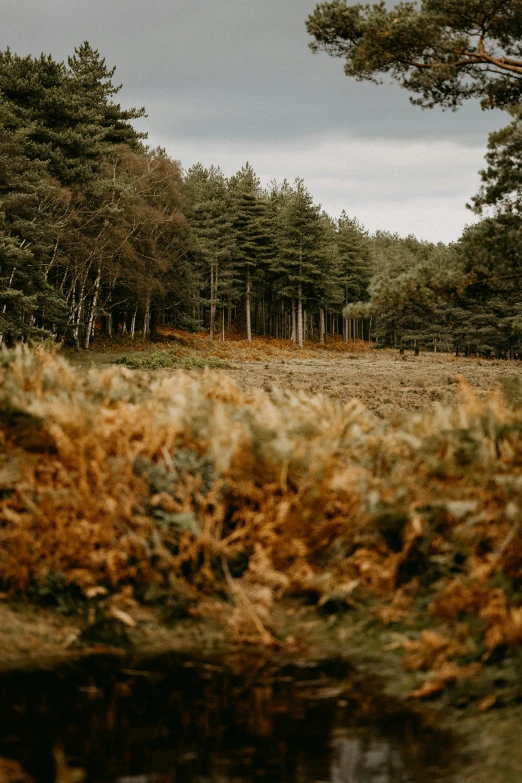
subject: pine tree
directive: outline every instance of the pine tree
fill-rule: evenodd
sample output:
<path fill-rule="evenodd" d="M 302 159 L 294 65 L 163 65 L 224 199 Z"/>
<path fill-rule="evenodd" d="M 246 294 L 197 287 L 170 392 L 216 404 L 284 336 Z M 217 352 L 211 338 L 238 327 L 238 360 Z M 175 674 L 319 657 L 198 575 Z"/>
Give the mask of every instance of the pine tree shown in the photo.
<path fill-rule="evenodd" d="M 29 160 L 24 153 L 26 133 L 19 125 L 18 117 L 0 97 L 0 342 L 46 336 L 57 330 L 59 322 L 64 319 L 64 302 L 47 281 L 48 262 L 57 230 L 57 214 L 62 194 L 56 183 L 52 182 L 43 163 Z"/>
<path fill-rule="evenodd" d="M 240 282 L 245 295 L 245 313 L 247 340 L 252 341 L 252 319 L 251 315 L 252 291 L 263 286 L 267 262 L 271 252 L 271 241 L 268 218 L 268 205 L 260 186 L 260 181 L 248 162 L 230 181 L 232 220 L 235 242 L 234 256 L 235 276 Z"/>
<path fill-rule="evenodd" d="M 342 284 L 344 291 L 344 305 L 366 300 L 368 285 L 371 277 L 371 255 L 369 237 L 357 220 L 348 217 L 343 209 L 337 224 L 337 246 L 342 268 Z M 360 323 L 352 319 L 343 317 L 343 334 L 344 340 L 355 339 L 360 330 Z"/>
<path fill-rule="evenodd" d="M 75 54 L 68 58 L 69 74 L 71 78 L 71 92 L 76 96 L 87 117 L 100 126 L 101 130 L 100 140 L 104 144 L 126 144 L 134 150 L 141 150 L 141 141 L 147 137 L 146 133 L 136 131 L 130 121 L 146 117 L 145 108 L 124 109 L 112 99 L 121 89 L 122 85 L 115 86 L 112 81 L 116 68 L 108 68 L 105 59 L 86 41 L 75 50 Z"/>
<path fill-rule="evenodd" d="M 105 61 L 85 42 L 69 60 L 69 67 L 43 54 L 38 58 L 20 57 L 9 50 L 0 53 L 0 93 L 16 112 L 21 125 L 27 129 L 24 151 L 30 159 L 47 161 L 49 174 L 65 185 L 84 184 L 96 177 L 100 170 L 104 154 L 110 144 L 123 142 L 136 146 L 142 134 L 135 132 L 129 120 L 144 116 L 144 110 L 123 110 L 111 98 L 120 88 L 114 87 L 111 80 L 114 70 L 106 68 Z"/>
<path fill-rule="evenodd" d="M 321 214 L 321 208 L 313 203 L 313 198 L 306 188 L 302 179 L 296 179 L 293 188 L 286 181 L 280 186 L 275 188 L 272 197 L 278 209 L 277 236 L 277 251 L 271 265 L 272 271 L 279 275 L 279 290 L 282 296 L 297 302 L 296 321 L 293 338 L 302 348 L 304 337 L 303 307 L 306 301 L 313 298 L 314 286 L 320 278 L 328 249 L 328 231 Z"/>
<path fill-rule="evenodd" d="M 200 163 L 190 168 L 185 179 L 187 198 L 186 212 L 190 227 L 189 241 L 193 258 L 200 270 L 202 290 L 209 292 L 205 302 L 209 308 L 209 331 L 211 340 L 215 336 L 217 310 L 221 307 L 222 323 L 222 337 L 225 333 L 224 322 L 224 307 L 230 307 L 234 292 L 234 272 L 232 262 L 234 247 L 230 201 L 226 179 L 219 168 L 205 169 Z"/>

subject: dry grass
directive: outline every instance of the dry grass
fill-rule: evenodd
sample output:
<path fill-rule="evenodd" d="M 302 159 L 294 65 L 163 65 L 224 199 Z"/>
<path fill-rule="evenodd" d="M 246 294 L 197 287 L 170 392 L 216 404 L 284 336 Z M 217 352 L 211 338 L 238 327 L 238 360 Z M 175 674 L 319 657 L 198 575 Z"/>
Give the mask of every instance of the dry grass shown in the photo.
<path fill-rule="evenodd" d="M 1 353 L 0 502 L 0 581 L 3 591 L 41 596 L 75 595 L 91 602 L 107 594 L 124 601 L 184 602 L 205 612 L 229 606 L 226 617 L 238 638 L 274 641 L 270 610 L 284 595 L 300 596 L 328 612 L 364 606 L 386 624 L 424 623 L 423 630 L 398 637 L 397 645 L 406 648 L 408 667 L 432 672 L 416 695 L 426 696 L 463 677 L 474 677 L 491 657 L 522 642 L 522 410 L 514 383 L 509 406 L 497 392 L 481 401 L 465 383 L 460 384 L 459 405 L 411 414 L 393 424 L 378 419 L 356 400 L 344 405 L 327 397 L 285 392 L 242 391 L 228 376 L 210 371 L 155 377 L 123 368 L 83 371 L 51 353 L 21 349 Z"/>
<path fill-rule="evenodd" d="M 325 346 L 307 342 L 302 351 L 289 341 L 278 341 L 268 338 L 255 338 L 252 343 L 239 339 L 211 342 L 205 334 L 188 337 L 187 333 L 171 331 L 162 336 L 163 342 L 139 341 L 116 352 L 117 343 L 106 344 L 107 349 L 68 354 L 75 364 L 103 366 L 113 363 L 123 363 L 130 367 L 155 370 L 199 369 L 207 366 L 225 369 L 245 393 L 261 388 L 270 393 L 274 387 L 295 392 L 303 391 L 312 396 L 322 392 L 344 404 L 354 398 L 361 400 L 367 408 L 382 418 L 392 418 L 399 412 L 420 410 L 438 403 L 455 405 L 458 387 L 457 378 L 462 375 L 472 385 L 477 395 L 483 398 L 504 380 L 522 378 L 522 361 L 468 359 L 442 353 L 423 353 L 417 358 L 411 352 L 401 357 L 398 351 L 376 349 L 368 343 L 342 343 L 339 337 L 329 337 Z"/>
<path fill-rule="evenodd" d="M 160 327 L 153 344 L 156 351 L 173 350 L 180 357 L 197 355 L 201 357 L 211 356 L 232 361 L 244 362 L 271 359 L 309 359 L 355 353 L 361 353 L 371 350 L 371 344 L 361 341 L 344 343 L 339 335 L 329 335 L 326 343 L 322 345 L 315 341 L 305 341 L 302 350 L 292 340 L 255 336 L 250 343 L 244 336 L 233 334 L 223 342 L 219 336 L 211 342 L 206 332 L 191 333 L 169 327 Z M 138 336 L 132 341 L 128 336 L 111 339 L 106 339 L 99 334 L 89 353 L 94 356 L 100 353 L 135 354 L 151 352 L 151 342 Z"/>

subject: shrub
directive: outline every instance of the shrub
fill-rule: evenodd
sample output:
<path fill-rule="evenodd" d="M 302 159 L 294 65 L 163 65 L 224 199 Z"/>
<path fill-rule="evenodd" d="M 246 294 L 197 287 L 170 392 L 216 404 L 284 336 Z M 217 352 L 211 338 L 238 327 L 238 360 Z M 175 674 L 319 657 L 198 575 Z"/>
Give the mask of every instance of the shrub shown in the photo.
<path fill-rule="evenodd" d="M 310 597 L 325 608 L 369 600 L 383 620 L 393 623 L 420 605 L 425 616 L 455 628 L 462 619 L 473 617 L 487 654 L 522 641 L 522 409 L 505 403 L 498 392 L 483 402 L 461 381 L 460 405 L 411 414 L 394 424 L 379 420 L 355 400 L 344 406 L 328 397 L 275 392 L 272 399 L 261 390 L 243 394 L 227 376 L 206 371 L 196 376 L 182 372 L 161 379 L 125 368 L 78 371 L 57 355 L 20 348 L 0 356 L 0 584 L 10 592 L 57 590 L 56 573 L 63 584 L 88 596 L 132 587 L 137 597 L 158 599 L 182 593 L 222 596 L 238 588 L 262 618 L 268 618 L 271 605 L 285 593 Z M 444 654 L 462 654 L 462 645 L 440 645 Z"/>

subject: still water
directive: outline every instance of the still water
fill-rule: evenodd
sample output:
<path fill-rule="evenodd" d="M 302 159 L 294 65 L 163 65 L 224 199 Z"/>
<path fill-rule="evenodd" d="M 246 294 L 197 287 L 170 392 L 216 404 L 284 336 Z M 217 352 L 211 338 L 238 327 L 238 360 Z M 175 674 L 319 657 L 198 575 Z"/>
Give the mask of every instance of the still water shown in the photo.
<path fill-rule="evenodd" d="M 130 664 L 98 659 L 49 672 L 18 673 L 0 678 L 0 782 L 87 783 L 246 783 L 265 781 L 272 783 L 423 783 L 427 780 L 444 780 L 444 765 L 450 742 L 443 734 L 423 728 L 421 719 L 371 694 L 368 685 L 357 681 L 344 664 L 278 666 L 254 659 L 245 665 L 187 661 L 173 658 Z"/>

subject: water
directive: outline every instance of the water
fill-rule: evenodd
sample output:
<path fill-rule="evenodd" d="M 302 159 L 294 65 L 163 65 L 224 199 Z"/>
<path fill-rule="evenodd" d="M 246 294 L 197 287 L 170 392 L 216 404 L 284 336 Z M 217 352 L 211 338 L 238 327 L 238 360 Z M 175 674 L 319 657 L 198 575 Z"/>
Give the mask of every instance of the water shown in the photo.
<path fill-rule="evenodd" d="M 134 665 L 99 658 L 50 672 L 17 673 L 0 678 L 0 771 L 0 782 L 24 780 L 21 771 L 42 783 L 226 783 L 419 783 L 436 778 L 436 767 L 444 778 L 442 749 L 448 750 L 448 738 L 422 727 L 421 719 L 377 697 L 342 664 L 276 667 L 265 661 L 215 663 L 184 661 L 173 657 Z"/>

